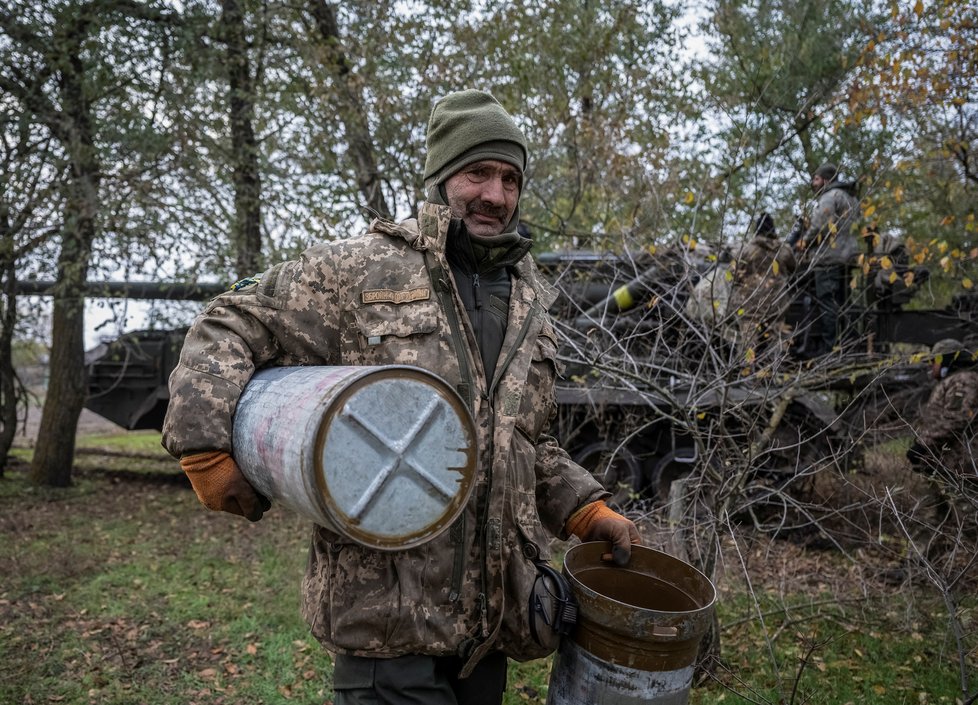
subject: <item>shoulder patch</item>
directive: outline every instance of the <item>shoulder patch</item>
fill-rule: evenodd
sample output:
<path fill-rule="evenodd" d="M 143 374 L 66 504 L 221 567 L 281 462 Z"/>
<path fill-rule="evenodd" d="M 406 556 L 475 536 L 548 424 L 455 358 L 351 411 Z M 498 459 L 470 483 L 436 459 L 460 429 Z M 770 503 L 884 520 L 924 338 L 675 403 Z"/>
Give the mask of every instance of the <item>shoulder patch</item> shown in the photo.
<path fill-rule="evenodd" d="M 254 275 L 256 276 L 247 277 L 239 280 L 231 286 L 230 290 L 235 292 L 252 285 L 257 285 L 261 280 L 261 275 Z"/>

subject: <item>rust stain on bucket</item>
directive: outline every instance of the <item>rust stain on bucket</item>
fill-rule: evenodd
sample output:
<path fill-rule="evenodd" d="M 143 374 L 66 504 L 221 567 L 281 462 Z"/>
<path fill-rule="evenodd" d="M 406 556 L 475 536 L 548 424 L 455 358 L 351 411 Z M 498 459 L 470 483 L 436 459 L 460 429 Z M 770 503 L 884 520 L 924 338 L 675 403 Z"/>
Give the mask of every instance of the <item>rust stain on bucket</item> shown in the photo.
<path fill-rule="evenodd" d="M 683 705 L 687 702 L 700 640 L 710 627 L 717 593 L 709 579 L 690 565 L 664 553 L 642 546 L 633 546 L 631 560 L 625 568 L 601 560 L 601 555 L 610 551 L 606 542 L 591 542 L 572 547 L 565 556 L 564 571 L 579 602 L 579 622 L 571 637 L 561 641 L 551 674 L 547 705 L 630 705 L 634 703 L 653 703 L 659 705 Z"/>

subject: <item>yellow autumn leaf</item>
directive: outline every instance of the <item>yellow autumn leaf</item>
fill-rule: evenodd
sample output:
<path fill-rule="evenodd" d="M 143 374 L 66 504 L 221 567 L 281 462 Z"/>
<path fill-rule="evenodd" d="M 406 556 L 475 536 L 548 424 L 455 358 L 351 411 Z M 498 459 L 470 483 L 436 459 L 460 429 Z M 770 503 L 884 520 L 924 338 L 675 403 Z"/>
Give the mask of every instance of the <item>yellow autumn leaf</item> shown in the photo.
<path fill-rule="evenodd" d="M 706 415 L 706 413 L 705 412 L 701 412 L 697 414 L 696 417 L 698 420 L 702 420 L 705 419 Z"/>
<path fill-rule="evenodd" d="M 892 268 L 893 264 L 891 258 L 887 256 L 883 256 L 880 260 L 880 265 L 883 270 L 887 270 Z"/>
<path fill-rule="evenodd" d="M 654 255 L 655 254 L 657 250 L 656 245 L 652 244 L 650 244 L 647 248 L 647 250 L 650 255 Z"/>
<path fill-rule="evenodd" d="M 946 257 L 942 257 L 939 263 L 942 269 L 946 272 L 950 272 L 952 267 L 951 263 L 950 258 Z"/>
<path fill-rule="evenodd" d="M 728 282 L 732 281 L 733 277 L 733 276 L 732 272 L 728 269 L 724 271 L 724 279 Z"/>
<path fill-rule="evenodd" d="M 835 222 L 834 221 L 830 221 L 828 225 L 829 232 L 834 235 L 838 232 L 838 228 Z"/>
<path fill-rule="evenodd" d="M 695 195 L 690 190 L 685 194 L 684 201 L 687 205 L 694 203 L 695 199 Z"/>
<path fill-rule="evenodd" d="M 755 360 L 756 356 L 755 352 L 753 348 L 748 348 L 745 353 L 745 359 L 748 364 L 752 364 Z"/>
<path fill-rule="evenodd" d="M 970 289 L 973 287 L 973 283 L 971 279 L 966 277 L 962 280 L 962 286 L 966 289 Z"/>
<path fill-rule="evenodd" d="M 978 248 L 973 248 L 970 252 L 970 259 L 974 259 L 978 258 Z"/>
<path fill-rule="evenodd" d="M 772 271 L 774 275 L 778 275 L 779 273 L 780 268 L 779 264 L 776 260 L 772 262 Z"/>
<path fill-rule="evenodd" d="M 870 205 L 863 211 L 863 216 L 867 218 L 871 217 L 876 211 L 876 205 Z"/>
<path fill-rule="evenodd" d="M 915 279 L 915 275 L 913 271 L 909 271 L 905 273 L 903 278 L 905 286 L 911 287 Z"/>
<path fill-rule="evenodd" d="M 914 6 L 914 12 L 918 17 L 922 16 L 923 12 L 923 4 L 922 0 L 917 0 Z"/>
<path fill-rule="evenodd" d="M 745 309 L 743 308 L 738 308 L 737 313 L 736 311 L 737 316 L 743 316 L 745 313 Z"/>
<path fill-rule="evenodd" d="M 890 284 L 894 284 L 897 280 L 899 278 L 896 272 L 895 271 L 890 273 L 888 280 Z"/>

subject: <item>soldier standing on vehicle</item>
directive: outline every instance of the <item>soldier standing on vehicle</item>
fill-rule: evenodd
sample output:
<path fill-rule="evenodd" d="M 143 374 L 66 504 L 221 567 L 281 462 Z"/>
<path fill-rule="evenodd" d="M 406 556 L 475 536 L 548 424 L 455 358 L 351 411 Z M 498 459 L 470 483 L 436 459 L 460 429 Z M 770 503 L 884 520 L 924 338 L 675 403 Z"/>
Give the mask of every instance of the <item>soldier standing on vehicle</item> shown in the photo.
<path fill-rule="evenodd" d="M 937 498 L 936 507 L 939 521 L 946 518 L 950 510 L 947 486 L 961 486 L 962 482 L 978 484 L 978 472 L 975 416 L 978 411 L 978 371 L 966 366 L 973 363 L 972 357 L 961 342 L 953 339 L 944 339 L 932 347 L 932 374 L 938 381 L 915 424 L 916 440 L 907 452 L 907 457 L 914 470 L 928 476 L 933 484 Z"/>
<path fill-rule="evenodd" d="M 808 332 L 808 343 L 795 353 L 802 357 L 814 357 L 831 352 L 837 341 L 839 313 L 847 298 L 849 270 L 859 253 L 859 244 L 853 226 L 859 214 L 858 201 L 853 194 L 854 184 L 840 181 L 837 166 L 825 162 L 812 175 L 811 186 L 816 198 L 806 226 L 798 227 L 789 236 L 787 243 L 801 253 L 799 272 L 811 271 L 814 282 L 815 317 Z"/>
<path fill-rule="evenodd" d="M 605 506 L 606 491 L 547 434 L 555 410 L 556 334 L 546 312 L 556 296 L 529 256 L 530 242 L 516 232 L 528 150 L 523 133 L 490 94 L 470 90 L 450 94 L 435 104 L 428 126 L 424 183 L 426 198 L 417 218 L 398 223 L 375 219 L 364 236 L 315 245 L 295 261 L 276 265 L 255 281 L 216 298 L 193 324 L 170 382 L 171 400 L 164 426 L 164 444 L 179 460 L 204 505 L 258 520 L 269 506 L 246 481 L 231 456 L 232 418 L 240 393 L 258 367 L 277 365 L 416 365 L 436 374 L 458 389 L 471 410 L 478 430 L 478 483 L 469 505 L 453 528 L 418 548 L 383 553 L 347 542 L 328 528 L 314 526 L 309 564 L 302 588 L 303 612 L 316 638 L 334 654 L 335 703 L 500 703 L 505 689 L 507 656 L 523 661 L 552 651 L 531 638 L 529 595 L 538 574 L 537 562 L 549 558 L 550 535 L 612 542 L 615 562 L 627 563 L 631 544 L 640 541 L 635 524 Z"/>
<path fill-rule="evenodd" d="M 754 225 L 754 236 L 731 261 L 733 284 L 729 307 L 738 317 L 739 347 L 749 359 L 755 357 L 761 349 L 767 346 L 782 321 L 789 302 L 787 290 L 791 275 L 795 269 L 796 262 L 790 246 L 778 239 L 773 219 L 770 214 L 763 212 L 756 219 Z"/>

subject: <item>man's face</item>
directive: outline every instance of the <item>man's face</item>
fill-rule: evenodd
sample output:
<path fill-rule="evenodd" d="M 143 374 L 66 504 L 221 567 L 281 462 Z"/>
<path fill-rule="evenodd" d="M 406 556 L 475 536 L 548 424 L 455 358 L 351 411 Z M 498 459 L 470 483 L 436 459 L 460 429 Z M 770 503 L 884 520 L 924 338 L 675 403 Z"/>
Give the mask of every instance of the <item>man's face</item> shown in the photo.
<path fill-rule="evenodd" d="M 494 160 L 482 160 L 466 166 L 448 178 L 444 183 L 447 202 L 453 216 L 461 219 L 470 233 L 477 236 L 492 236 L 500 234 L 511 220 L 519 200 L 521 184 L 521 175 L 518 169 L 505 162 Z"/>
<path fill-rule="evenodd" d="M 815 174 L 817 175 L 813 175 L 811 183 L 812 190 L 816 193 L 820 192 L 824 187 L 826 183 L 825 179 L 819 175 Z"/>

